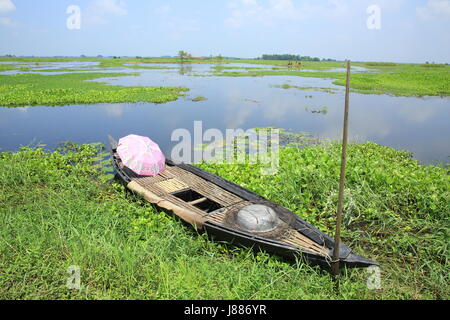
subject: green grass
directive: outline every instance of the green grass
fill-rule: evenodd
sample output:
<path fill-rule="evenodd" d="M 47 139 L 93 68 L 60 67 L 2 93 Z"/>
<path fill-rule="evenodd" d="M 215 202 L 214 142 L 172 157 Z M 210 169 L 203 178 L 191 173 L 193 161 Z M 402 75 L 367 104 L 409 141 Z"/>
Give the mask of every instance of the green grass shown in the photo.
<path fill-rule="evenodd" d="M 370 72 L 352 72 L 351 87 L 354 92 L 373 94 L 388 94 L 396 96 L 450 96 L 450 66 L 441 64 L 425 64 L 421 65 L 378 62 L 356 62 L 352 65 L 368 68 Z M 310 62 L 306 61 L 302 62 L 302 69 L 315 70 L 315 72 L 307 72 L 300 70 L 286 68 L 289 61 L 269 60 L 237 59 L 224 59 L 222 63 L 242 63 L 258 65 L 270 65 L 282 68 L 281 69 L 269 70 L 262 70 L 246 68 L 241 71 L 228 72 L 227 69 L 234 68 L 221 65 L 215 67 L 215 72 L 211 75 L 218 76 L 230 76 L 234 77 L 249 76 L 255 77 L 260 76 L 284 76 L 288 75 L 293 76 L 326 78 L 335 79 L 334 84 L 339 85 L 345 85 L 345 73 L 341 72 L 325 72 L 325 70 L 332 68 L 341 68 L 345 67 L 344 62 Z M 148 60 L 157 63 L 168 63 L 173 62 L 175 58 L 155 58 Z M 192 63 L 208 63 L 209 59 L 197 59 L 189 62 Z"/>
<path fill-rule="evenodd" d="M 358 92 L 374 94 L 382 94 L 386 93 L 397 96 L 450 96 L 450 66 L 444 66 L 431 68 L 424 66 L 414 65 L 416 66 L 409 65 L 400 67 L 384 67 L 382 72 L 372 73 L 353 73 L 351 79 L 351 88 Z M 333 82 L 338 85 L 345 85 L 345 80 L 341 79 Z"/>
<path fill-rule="evenodd" d="M 62 57 L 0 57 L 0 61 L 4 62 L 2 61 L 8 62 L 8 61 L 24 63 L 34 63 L 55 62 L 62 62 L 83 61 L 91 61 L 102 60 L 99 58 L 90 58 Z"/>
<path fill-rule="evenodd" d="M 204 235 L 200 235 L 168 215 L 158 212 L 151 206 L 130 195 L 119 185 L 101 187 L 94 179 L 98 174 L 91 166 L 96 149 L 92 147 L 84 146 L 65 154 L 55 153 L 50 154 L 40 150 L 24 149 L 16 154 L 1 154 L 0 159 L 0 221 L 2 225 L 0 232 L 0 299 L 241 299 L 280 298 L 293 299 L 298 297 L 323 298 L 332 294 L 332 283 L 329 276 L 306 265 L 293 266 L 263 254 L 254 255 L 250 250 L 239 249 L 208 241 Z M 67 268 L 72 265 L 80 266 L 82 291 L 66 289 Z M 314 286 L 305 291 L 304 281 L 310 282 Z"/>
<path fill-rule="evenodd" d="M 132 102 L 144 102 L 163 103 L 177 99 L 188 89 L 177 87 L 130 87 L 110 85 L 103 83 L 85 80 L 93 80 L 101 78 L 107 78 L 133 75 L 134 74 L 116 73 L 70 73 L 58 75 L 24 74 L 10 75 L 0 75 L 0 106 L 9 107 L 14 107 L 44 105 L 54 106 L 57 105 L 82 104 L 109 103 Z"/>
<path fill-rule="evenodd" d="M 15 70 L 24 71 L 29 71 L 29 68 L 21 66 L 16 64 L 17 65 L 0 64 L 0 72 L 11 71 Z"/>
<path fill-rule="evenodd" d="M 445 97 L 450 96 L 450 66 L 446 65 L 420 65 L 404 64 L 382 63 L 356 63 L 353 65 L 369 68 L 372 72 L 353 72 L 351 76 L 351 88 L 354 92 L 372 94 L 388 94 L 396 96 L 440 96 Z M 228 72 L 214 73 L 214 76 L 246 77 L 271 76 L 289 76 L 312 77 L 335 79 L 333 84 L 345 86 L 345 73 L 341 72 L 330 72 L 320 71 L 326 68 L 330 68 L 333 63 L 318 62 L 311 66 L 304 65 L 304 69 L 312 69 L 317 71 L 311 72 L 307 72 L 299 70 L 256 70 Z"/>
<path fill-rule="evenodd" d="M 370 67 L 388 67 L 397 66 L 400 64 L 388 62 L 368 62 L 363 64 L 365 65 L 363 66 Z"/>
<path fill-rule="evenodd" d="M 450 95 L 450 66 L 441 64 L 408 64 L 377 62 L 355 62 L 353 65 L 367 68 L 369 72 L 352 72 L 351 87 L 354 92 L 373 94 L 388 94 L 396 96 L 441 96 L 446 97 Z M 300 70 L 287 68 L 288 61 L 272 60 L 238 59 L 224 59 L 219 61 L 208 58 L 192 58 L 183 62 L 189 64 L 216 64 L 210 76 L 248 77 L 267 76 L 292 76 L 325 78 L 334 80 L 334 84 L 345 86 L 345 72 L 324 72 L 332 68 L 344 68 L 344 62 L 312 62 L 304 61 Z M 168 67 L 148 66 L 137 66 L 136 63 L 180 63 L 180 58 L 121 58 L 117 59 L 105 58 L 3 58 L 0 61 L 10 61 L 30 63 L 77 61 L 98 61 L 101 67 L 120 67 L 134 69 L 164 69 Z M 226 66 L 230 63 L 243 63 L 255 65 L 255 67 L 241 67 L 239 71 L 227 71 L 236 67 Z M 269 65 L 275 67 L 271 70 L 258 70 L 257 65 Z M 20 66 L 0 66 L 7 71 Z M 306 72 L 301 70 L 303 69 L 314 70 L 314 72 Z"/>
<path fill-rule="evenodd" d="M 230 66 L 216 65 L 212 68 L 214 72 L 221 72 L 225 70 L 261 70 L 261 68 L 255 67 L 244 67 Z"/>
<path fill-rule="evenodd" d="M 100 61 L 99 66 L 99 67 L 103 68 L 112 67 L 126 68 L 133 69 L 154 69 L 158 70 L 169 69 L 173 69 L 172 67 L 158 66 L 141 66 L 136 64 L 143 63 L 151 63 L 149 62 L 120 59 L 112 59 L 110 60 L 104 60 Z"/>
<path fill-rule="evenodd" d="M 317 87 L 308 87 L 291 85 L 287 83 L 280 85 L 270 85 L 270 87 L 274 88 L 291 89 L 295 89 L 307 91 L 319 91 L 326 92 L 331 94 L 335 94 L 338 90 L 333 88 Z"/>
<path fill-rule="evenodd" d="M 353 143 L 349 149 L 349 163 L 343 238 L 356 252 L 381 262 L 382 290 L 367 290 L 366 283 L 368 275 L 364 270 L 348 270 L 344 273 L 339 296 L 334 293 L 332 280 L 329 274 L 303 263 L 289 263 L 274 256 L 207 240 L 205 236 L 127 192 L 118 184 L 100 184 L 108 177 L 97 170 L 99 164 L 98 146 L 80 146 L 68 145 L 57 152 L 48 152 L 40 148 L 23 148 L 20 152 L 0 154 L 0 299 L 448 299 L 449 174 L 448 169 L 420 165 L 405 152 L 369 143 L 357 145 Z M 339 146 L 331 144 L 304 148 L 282 148 L 279 174 L 271 177 L 260 176 L 257 165 L 202 165 L 207 169 L 257 192 L 287 207 L 321 229 L 330 233 L 333 228 L 339 166 Z M 81 271 L 81 291 L 66 289 L 67 268 L 73 265 L 79 266 Z"/>
<path fill-rule="evenodd" d="M 277 60 L 267 60 L 245 59 L 226 59 L 225 61 L 228 63 L 242 63 L 260 65 L 267 65 L 287 68 L 289 61 Z M 315 70 L 320 70 L 332 68 L 340 68 L 344 67 L 344 62 L 335 62 L 323 61 L 319 62 L 311 61 L 301 61 L 302 69 Z"/>
<path fill-rule="evenodd" d="M 0 72 L 8 71 L 13 70 L 15 70 L 15 66 L 8 65 L 4 64 L 0 64 Z"/>
<path fill-rule="evenodd" d="M 432 166 L 424 166 L 412 159 L 409 153 L 370 143 L 363 144 L 351 144 L 349 149 L 343 241 L 353 248 L 357 253 L 382 263 L 383 290 L 373 295 L 378 298 L 428 298 L 449 299 L 449 283 L 448 266 L 450 255 L 448 240 L 450 229 L 450 177 L 448 169 Z M 313 146 L 302 149 L 292 148 L 283 148 L 280 157 L 280 170 L 276 176 L 260 176 L 259 166 L 219 165 L 203 165 L 202 167 L 285 206 L 328 234 L 333 234 L 338 189 L 340 156 L 340 146 L 333 143 L 328 146 Z"/>

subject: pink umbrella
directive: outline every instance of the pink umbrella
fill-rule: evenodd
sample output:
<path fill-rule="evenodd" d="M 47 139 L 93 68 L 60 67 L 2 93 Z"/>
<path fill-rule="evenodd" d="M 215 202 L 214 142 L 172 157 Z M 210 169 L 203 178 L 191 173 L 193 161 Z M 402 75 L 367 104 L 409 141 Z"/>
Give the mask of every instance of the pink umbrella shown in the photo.
<path fill-rule="evenodd" d="M 156 176 L 165 169 L 165 158 L 158 145 L 147 137 L 144 137 L 136 135 L 130 135 L 119 140 L 117 152 L 124 165 L 139 175 Z"/>

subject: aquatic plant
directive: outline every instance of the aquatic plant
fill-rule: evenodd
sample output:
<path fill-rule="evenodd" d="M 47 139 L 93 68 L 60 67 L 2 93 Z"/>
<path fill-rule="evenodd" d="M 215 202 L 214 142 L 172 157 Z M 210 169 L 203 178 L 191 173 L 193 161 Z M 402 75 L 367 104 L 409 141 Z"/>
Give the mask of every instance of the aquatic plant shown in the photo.
<path fill-rule="evenodd" d="M 305 111 L 308 112 L 318 114 L 322 114 L 326 115 L 328 112 L 328 107 L 325 106 L 318 109 L 315 109 L 307 107 L 305 107 Z"/>
<path fill-rule="evenodd" d="M 339 296 L 335 293 L 330 275 L 317 268 L 298 262 L 290 263 L 262 252 L 209 241 L 205 234 L 198 234 L 172 217 L 129 193 L 119 183 L 105 184 L 110 170 L 100 145 L 83 145 L 65 144 L 53 153 L 41 147 L 23 148 L 18 152 L 0 154 L 0 280 L 0 297 L 7 299 L 317 299 L 448 299 L 450 295 L 448 286 L 449 182 L 448 169 L 432 166 L 422 166 L 406 152 L 370 143 L 350 145 L 343 240 L 360 253 L 381 262 L 381 290 L 369 290 L 366 284 L 369 274 L 364 270 L 346 270 L 341 282 Z M 311 146 L 281 148 L 279 173 L 275 176 L 260 176 L 257 164 L 231 165 L 205 164 L 201 166 L 283 205 L 328 233 L 332 234 L 338 185 L 340 150 L 339 144 L 327 143 Z M 81 290 L 69 290 L 66 286 L 69 266 L 79 266 L 81 273 Z"/>
<path fill-rule="evenodd" d="M 450 96 L 450 66 L 439 64 L 425 64 L 421 65 L 379 62 L 359 62 L 352 65 L 367 68 L 367 72 L 352 73 L 351 89 L 355 92 L 374 94 L 390 94 L 400 96 Z M 334 79 L 334 84 L 344 85 L 345 74 L 341 72 L 323 72 L 332 68 L 343 68 L 343 62 L 335 61 L 302 61 L 302 68 L 316 71 L 310 72 L 286 69 L 286 61 L 278 60 L 234 59 L 221 58 L 220 64 L 239 63 L 274 66 L 275 70 L 263 69 L 262 70 L 245 68 L 240 71 L 229 72 L 227 68 L 240 69 L 234 67 L 218 68 L 210 75 L 217 76 L 246 77 L 271 76 L 295 76 Z M 115 67 L 152 69 L 158 67 L 150 66 L 139 67 L 135 63 L 179 63 L 180 59 L 176 57 L 152 58 L 147 57 L 141 58 L 121 58 L 117 59 L 101 58 L 34 58 L 0 57 L 0 61 L 7 61 L 31 63 L 36 62 L 59 62 L 82 61 L 98 61 L 101 67 Z M 211 64 L 211 58 L 190 58 L 188 63 Z"/>
<path fill-rule="evenodd" d="M 269 86 L 274 88 L 291 89 L 295 89 L 307 91 L 317 91 L 326 92 L 331 94 L 335 94 L 338 89 L 333 88 L 319 87 L 307 87 L 291 85 L 287 83 L 280 85 L 271 85 Z M 311 96 L 304 96 L 307 97 L 313 97 Z"/>
<path fill-rule="evenodd" d="M 201 96 L 197 96 L 197 97 L 191 99 L 191 101 L 196 102 L 204 101 L 209 100 L 205 97 Z"/>
<path fill-rule="evenodd" d="M 205 235 L 197 234 L 170 216 L 124 191 L 120 184 L 104 185 L 97 163 L 103 158 L 98 146 L 67 144 L 55 152 L 45 151 L 42 147 L 24 148 L 16 153 L 0 154 L 1 223 L 0 236 L 0 296 L 4 298 L 64 299 L 97 298 L 122 299 L 328 299 L 332 297 L 347 299 L 448 299 L 448 252 L 449 175 L 445 168 L 419 165 L 408 153 L 370 143 L 350 145 L 343 240 L 357 251 L 381 262 L 382 290 L 369 290 L 366 285 L 368 274 L 363 270 L 347 270 L 341 282 L 341 293 L 336 297 L 330 275 L 320 270 L 301 263 L 290 264 L 276 257 L 223 243 L 209 242 Z M 282 147 L 279 173 L 275 176 L 259 176 L 258 165 L 200 165 L 205 168 L 285 206 L 329 234 L 333 229 L 339 170 L 340 146 L 333 143 L 300 148 Z M 82 278 L 80 291 L 66 289 L 67 268 L 73 265 L 80 266 Z"/>
<path fill-rule="evenodd" d="M 356 63 L 353 65 L 373 68 L 372 72 L 364 72 L 352 73 L 351 78 L 351 88 L 353 92 L 368 94 L 390 94 L 396 96 L 450 96 L 450 66 L 444 65 L 436 67 L 430 67 L 408 64 L 384 64 L 373 66 L 369 66 L 363 63 Z M 214 76 L 246 77 L 271 76 L 288 76 L 313 77 L 329 79 L 335 79 L 332 84 L 343 86 L 345 85 L 345 72 L 328 72 L 320 71 L 308 72 L 291 70 L 250 70 L 246 72 L 242 71 L 215 73 Z"/>
<path fill-rule="evenodd" d="M 69 73 L 56 75 L 25 74 L 9 75 L 10 76 L 0 75 L 0 106 L 11 107 L 45 105 L 53 106 L 58 105 L 106 103 L 133 102 L 144 102 L 163 103 L 175 100 L 181 96 L 189 89 L 178 87 L 130 87 L 109 85 L 105 83 L 90 81 L 85 80 L 95 80 L 100 78 L 129 76 L 134 74 L 118 73 Z"/>

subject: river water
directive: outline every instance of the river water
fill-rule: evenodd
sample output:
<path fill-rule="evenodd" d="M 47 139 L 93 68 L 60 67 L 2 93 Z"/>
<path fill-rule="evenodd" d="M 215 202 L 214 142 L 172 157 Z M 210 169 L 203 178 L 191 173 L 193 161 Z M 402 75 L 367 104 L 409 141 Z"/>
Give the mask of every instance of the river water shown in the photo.
<path fill-rule="evenodd" d="M 265 127 L 278 127 L 298 132 L 307 132 L 318 138 L 340 139 L 342 135 L 344 96 L 343 87 L 332 85 L 332 79 L 307 78 L 292 76 L 242 77 L 213 77 L 211 65 L 201 64 L 197 65 L 157 64 L 168 69 L 127 69 L 123 68 L 101 69 L 107 71 L 140 72 L 140 76 L 130 76 L 95 80 L 123 86 L 182 86 L 190 89 L 186 97 L 165 104 L 139 103 L 76 105 L 57 107 L 42 106 L 18 108 L 0 108 L 0 151 L 17 150 L 20 146 L 42 144 L 52 148 L 62 141 L 72 141 L 78 143 L 107 142 L 107 133 L 119 138 L 132 133 L 150 137 L 160 145 L 165 153 L 170 155 L 170 150 L 177 143 L 171 141 L 172 131 L 182 128 L 194 131 L 194 121 L 202 121 L 203 130 L 214 128 L 221 130 L 224 134 L 226 129 Z M 372 95 L 352 93 L 350 103 L 350 116 L 349 131 L 351 140 L 360 142 L 369 141 L 392 147 L 411 151 L 416 159 L 423 163 L 450 162 L 450 99 L 437 97 L 395 97 L 387 95 Z M 100 71 L 96 64 L 47 64 L 36 66 L 34 71 L 64 68 L 86 68 L 86 72 Z M 284 84 L 303 87 L 332 88 L 332 92 L 280 88 Z M 231 64 L 238 71 L 243 67 L 261 67 L 257 65 Z M 209 100 L 198 102 L 190 101 L 197 96 L 204 96 Z"/>

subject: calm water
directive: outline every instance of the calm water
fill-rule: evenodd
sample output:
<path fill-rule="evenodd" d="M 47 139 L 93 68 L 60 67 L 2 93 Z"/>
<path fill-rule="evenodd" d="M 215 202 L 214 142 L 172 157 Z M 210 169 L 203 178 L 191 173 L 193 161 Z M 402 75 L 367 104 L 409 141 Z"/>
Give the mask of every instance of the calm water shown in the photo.
<path fill-rule="evenodd" d="M 139 71 L 142 75 L 106 79 L 112 84 L 131 86 L 183 86 L 190 89 L 186 98 L 164 104 L 140 103 L 77 105 L 58 107 L 0 108 L 0 151 L 17 150 L 20 146 L 43 143 L 52 148 L 62 141 L 73 141 L 78 143 L 101 142 L 107 143 L 107 133 L 119 138 L 132 133 L 152 137 L 168 156 L 175 143 L 170 141 L 172 132 L 179 128 L 185 128 L 193 132 L 194 121 L 203 120 L 203 131 L 214 127 L 224 132 L 228 129 L 274 126 L 291 130 L 308 132 L 315 136 L 339 139 L 342 133 L 344 94 L 343 88 L 330 84 L 333 80 L 285 76 L 232 78 L 195 76 L 209 74 L 211 65 L 178 66 L 180 65 L 165 65 L 172 69 L 146 70 L 114 69 L 129 72 Z M 350 122 L 350 135 L 352 140 L 373 142 L 413 152 L 415 158 L 424 163 L 450 162 L 450 99 L 433 97 L 424 98 L 394 97 L 383 95 L 366 95 L 353 93 L 351 97 Z M 272 86 L 285 84 L 307 87 L 325 87 L 338 89 L 335 94 L 294 89 L 281 89 Z M 206 97 L 208 101 L 196 102 L 189 100 L 200 95 Z M 236 67 L 259 67 L 254 65 L 235 64 Z M 310 112 L 316 110 L 327 110 L 326 114 Z M 74 68 L 95 66 L 74 64 Z M 46 64 L 45 69 L 56 66 Z M 69 67 L 63 64 L 57 67 Z"/>

